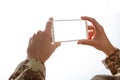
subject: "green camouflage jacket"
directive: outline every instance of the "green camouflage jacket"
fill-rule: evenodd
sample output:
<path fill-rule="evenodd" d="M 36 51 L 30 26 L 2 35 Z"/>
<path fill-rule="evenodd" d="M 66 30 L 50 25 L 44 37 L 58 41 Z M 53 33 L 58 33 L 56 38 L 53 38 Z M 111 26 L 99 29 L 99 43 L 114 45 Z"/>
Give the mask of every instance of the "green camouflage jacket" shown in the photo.
<path fill-rule="evenodd" d="M 43 63 L 39 60 L 35 59 L 28 59 L 24 61 L 19 64 L 14 72 L 9 79 L 10 80 L 45 80 L 45 67 Z M 120 80 L 120 50 L 118 49 L 116 49 L 116 50 L 113 54 L 106 58 L 103 62 L 105 64 L 106 68 L 110 70 L 113 75 L 98 75 L 92 78 L 91 80 Z"/>
<path fill-rule="evenodd" d="M 45 80 L 45 67 L 43 63 L 39 60 L 33 59 L 28 59 L 24 61 L 19 64 L 14 72 L 9 79 L 10 80 Z"/>

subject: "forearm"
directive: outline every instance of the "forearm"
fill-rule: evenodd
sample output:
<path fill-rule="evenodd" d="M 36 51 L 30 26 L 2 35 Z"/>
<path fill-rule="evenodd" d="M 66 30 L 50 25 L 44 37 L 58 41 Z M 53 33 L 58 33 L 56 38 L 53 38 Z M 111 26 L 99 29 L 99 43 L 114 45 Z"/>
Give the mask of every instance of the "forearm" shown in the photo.
<path fill-rule="evenodd" d="M 9 79 L 10 80 L 45 80 L 45 67 L 43 63 L 39 60 L 32 58 L 33 59 L 28 59 L 19 64 L 14 72 Z"/>
<path fill-rule="evenodd" d="M 102 50 L 108 57 L 113 54 L 116 49 L 109 41 L 107 42 L 105 43 L 107 44 L 105 44 L 103 49 Z"/>
<path fill-rule="evenodd" d="M 119 73 L 120 71 L 120 50 L 118 49 L 115 50 L 115 51 L 104 60 L 103 61 L 104 65 L 105 63 L 106 68 L 108 68 L 111 72 L 114 76 L 115 75 Z"/>

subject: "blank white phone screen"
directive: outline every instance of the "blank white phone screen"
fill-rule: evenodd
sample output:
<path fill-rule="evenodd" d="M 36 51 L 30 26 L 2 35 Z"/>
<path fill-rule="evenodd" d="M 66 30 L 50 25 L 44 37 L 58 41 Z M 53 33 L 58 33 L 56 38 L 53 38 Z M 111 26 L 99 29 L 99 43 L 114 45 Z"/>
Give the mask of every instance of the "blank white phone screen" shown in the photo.
<path fill-rule="evenodd" d="M 53 20 L 52 34 L 52 38 L 53 42 L 65 42 L 76 41 L 82 39 L 86 39 L 87 37 L 87 25 L 85 20 L 77 19 L 73 20 Z"/>

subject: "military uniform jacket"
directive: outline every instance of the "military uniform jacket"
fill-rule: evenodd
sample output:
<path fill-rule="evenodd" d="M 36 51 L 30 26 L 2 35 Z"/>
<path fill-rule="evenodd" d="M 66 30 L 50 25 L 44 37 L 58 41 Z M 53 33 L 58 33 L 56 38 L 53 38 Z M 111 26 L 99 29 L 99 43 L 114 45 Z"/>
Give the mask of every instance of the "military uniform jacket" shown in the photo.
<path fill-rule="evenodd" d="M 24 61 L 19 64 L 14 72 L 9 79 L 10 80 L 45 80 L 45 67 L 43 63 L 42 62 L 42 61 L 35 59 L 31 58 L 33 59 L 28 59 Z M 110 70 L 112 74 L 113 75 L 98 75 L 92 78 L 91 80 L 120 80 L 120 51 L 119 49 L 115 49 L 117 50 L 111 55 L 104 60 L 103 61 L 104 65 L 105 63 L 106 68 Z"/>
<path fill-rule="evenodd" d="M 43 63 L 39 60 L 33 59 L 28 59 L 24 61 L 19 64 L 14 72 L 9 79 L 10 80 L 45 80 L 45 67 Z"/>

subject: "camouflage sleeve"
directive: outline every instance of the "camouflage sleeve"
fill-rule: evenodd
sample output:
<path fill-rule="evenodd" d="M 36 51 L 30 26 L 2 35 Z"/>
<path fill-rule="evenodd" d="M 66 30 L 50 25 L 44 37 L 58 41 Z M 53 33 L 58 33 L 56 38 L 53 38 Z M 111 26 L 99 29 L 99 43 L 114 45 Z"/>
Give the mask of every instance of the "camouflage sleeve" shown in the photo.
<path fill-rule="evenodd" d="M 33 59 L 28 59 L 24 61 L 19 64 L 14 72 L 9 79 L 10 80 L 45 80 L 45 67 L 43 63 L 39 60 Z"/>
<path fill-rule="evenodd" d="M 107 69 L 109 69 L 113 75 L 118 75 L 118 73 L 120 77 L 120 50 L 118 49 L 116 49 L 115 52 L 104 60 L 103 61 L 103 62 Z"/>

